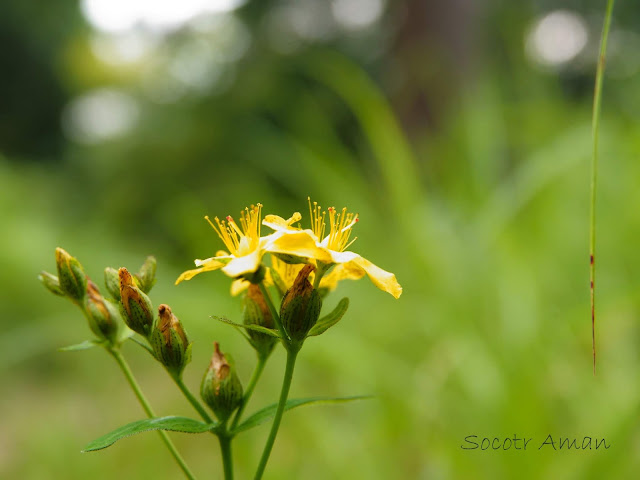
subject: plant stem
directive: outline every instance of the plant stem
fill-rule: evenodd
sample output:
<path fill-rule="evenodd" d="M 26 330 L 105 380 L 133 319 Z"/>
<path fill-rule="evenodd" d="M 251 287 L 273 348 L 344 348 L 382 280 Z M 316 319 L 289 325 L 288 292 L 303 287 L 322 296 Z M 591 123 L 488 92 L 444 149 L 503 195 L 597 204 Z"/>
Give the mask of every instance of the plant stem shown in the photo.
<path fill-rule="evenodd" d="M 258 354 L 258 361 L 246 389 L 243 397 L 242 402 L 232 422 L 230 430 L 233 431 L 239 422 L 246 406 L 261 375 L 267 360 L 267 356 Z"/>
<path fill-rule="evenodd" d="M 313 287 L 314 289 L 318 289 L 319 286 L 322 278 L 331 265 L 326 264 L 321 262 L 317 262 L 316 272 L 315 273 Z"/>
<path fill-rule="evenodd" d="M 224 475 L 225 480 L 233 480 L 233 466 L 231 450 L 231 438 L 228 436 L 226 431 L 222 434 L 218 435 L 222 455 Z"/>
<path fill-rule="evenodd" d="M 600 49 L 597 67 L 594 94 L 592 121 L 592 126 L 593 148 L 591 169 L 590 208 L 590 297 L 592 332 L 593 370 L 594 376 L 596 372 L 595 316 L 595 252 L 596 236 L 595 232 L 596 214 L 596 194 L 598 163 L 598 141 L 601 98 L 608 36 L 612 15 L 614 0 L 608 0 L 600 44 Z"/>
<path fill-rule="evenodd" d="M 286 404 L 292 380 L 298 350 L 288 347 L 287 354 L 286 366 L 279 400 L 272 427 L 266 442 L 261 459 L 254 478 L 256 480 L 260 480 L 263 474 L 271 452 L 280 424 Z"/>
<path fill-rule="evenodd" d="M 149 418 L 153 418 L 156 416 L 134 377 L 132 372 L 122 354 L 116 349 L 112 347 L 107 347 L 107 351 L 111 354 L 118 364 L 142 407 Z M 195 476 L 191 472 L 183 459 L 170 439 L 165 431 L 159 430 L 158 433 L 183 472 L 188 479 L 195 480 Z"/>
<path fill-rule="evenodd" d="M 204 408 L 201 404 L 193 395 L 183 382 L 182 378 L 171 375 L 174 381 L 179 388 L 187 399 L 200 415 L 207 423 L 214 423 L 214 421 L 208 414 Z"/>

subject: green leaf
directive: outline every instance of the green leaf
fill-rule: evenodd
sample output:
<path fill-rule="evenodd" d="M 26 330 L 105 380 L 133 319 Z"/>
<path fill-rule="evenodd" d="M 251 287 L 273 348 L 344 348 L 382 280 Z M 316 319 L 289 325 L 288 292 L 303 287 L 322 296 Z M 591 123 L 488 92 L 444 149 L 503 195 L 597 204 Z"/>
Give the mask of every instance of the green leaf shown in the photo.
<path fill-rule="evenodd" d="M 168 416 L 166 417 L 152 418 L 136 421 L 123 426 L 91 442 L 84 448 L 83 452 L 87 452 L 99 450 L 109 447 L 117 441 L 125 437 L 152 430 L 163 430 L 190 433 L 203 433 L 214 429 L 218 423 L 210 424 L 206 424 L 197 420 L 185 417 Z"/>
<path fill-rule="evenodd" d="M 275 330 L 271 329 L 261 326 L 253 324 L 240 324 L 232 321 L 224 317 L 215 316 L 211 316 L 211 318 L 215 319 L 224 323 L 226 323 L 239 328 L 242 328 L 259 332 L 272 336 L 272 337 L 281 338 L 279 333 Z"/>
<path fill-rule="evenodd" d="M 105 341 L 97 340 L 87 340 L 81 343 L 69 346 L 59 348 L 58 351 L 62 352 L 73 351 L 77 351 L 86 350 L 98 346 L 102 345 Z"/>
<path fill-rule="evenodd" d="M 316 336 L 321 334 L 339 322 L 346 312 L 349 305 L 349 299 L 346 297 L 341 300 L 333 311 L 327 315 L 319 319 L 317 323 L 312 327 L 307 336 Z"/>
<path fill-rule="evenodd" d="M 295 399 L 289 399 L 285 406 L 285 411 L 287 411 L 300 406 L 318 404 L 328 404 L 341 403 L 372 398 L 374 398 L 370 395 L 357 395 L 359 396 L 339 397 L 318 397 Z M 243 431 L 250 429 L 266 422 L 275 416 L 277 404 L 272 404 L 258 411 L 248 418 L 233 430 L 230 434 L 234 435 Z"/>

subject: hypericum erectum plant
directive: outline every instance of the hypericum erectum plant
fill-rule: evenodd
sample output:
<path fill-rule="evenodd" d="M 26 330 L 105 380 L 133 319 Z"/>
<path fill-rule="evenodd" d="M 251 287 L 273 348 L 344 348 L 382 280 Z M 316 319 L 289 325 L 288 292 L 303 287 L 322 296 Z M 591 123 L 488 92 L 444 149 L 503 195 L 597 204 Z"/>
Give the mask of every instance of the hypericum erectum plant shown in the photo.
<path fill-rule="evenodd" d="M 332 311 L 323 315 L 323 301 L 341 280 L 368 277 L 379 288 L 398 299 L 403 291 L 395 276 L 348 249 L 355 240 L 351 231 L 358 221 L 358 215 L 330 207 L 325 211 L 309 198 L 310 229 L 300 227 L 301 214 L 296 212 L 288 220 L 272 214 L 262 218 L 262 205 L 250 206 L 241 212 L 239 224 L 230 215 L 224 220 L 206 218 L 227 248 L 204 260 L 195 260 L 196 269 L 186 271 L 177 279 L 176 284 L 207 271 L 220 270 L 232 279 L 231 295 L 243 294 L 243 323 L 237 323 L 221 317 L 214 318 L 239 328 L 257 355 L 255 371 L 244 389 L 230 355 L 223 353 L 218 342 L 214 342 L 214 353 L 200 385 L 200 397 L 213 416 L 182 381 L 182 373 L 191 359 L 192 344 L 181 322 L 168 305 L 162 304 L 156 309 L 148 295 L 155 282 L 156 262 L 152 256 L 147 259 L 137 274 L 133 275 L 125 268 L 105 268 L 106 297 L 101 294 L 97 285 L 87 277 L 79 261 L 60 248 L 56 249 L 57 276 L 43 271 L 39 278 L 52 293 L 69 298 L 83 311 L 96 338 L 63 350 L 79 350 L 100 345 L 115 359 L 142 406 L 148 418 L 125 425 L 87 445 L 83 451 L 101 450 L 126 436 L 155 429 L 187 478 L 195 478 L 169 438 L 166 431 L 215 434 L 219 439 L 225 479 L 233 479 L 232 442 L 235 436 L 269 420 L 272 425 L 256 469 L 255 480 L 262 477 L 277 435 L 283 414 L 288 409 L 319 402 L 339 402 L 365 398 L 361 396 L 330 398 L 287 399 L 297 357 L 308 337 L 320 335 L 339 321 L 348 309 L 349 298 L 342 298 Z M 172 416 L 157 417 L 136 381 L 121 352 L 121 344 L 130 339 L 147 350 L 165 369 L 202 420 Z M 287 359 L 280 395 L 277 402 L 245 417 L 245 409 L 271 354 L 279 343 L 286 350 Z M 263 226 L 270 230 L 263 236 Z"/>

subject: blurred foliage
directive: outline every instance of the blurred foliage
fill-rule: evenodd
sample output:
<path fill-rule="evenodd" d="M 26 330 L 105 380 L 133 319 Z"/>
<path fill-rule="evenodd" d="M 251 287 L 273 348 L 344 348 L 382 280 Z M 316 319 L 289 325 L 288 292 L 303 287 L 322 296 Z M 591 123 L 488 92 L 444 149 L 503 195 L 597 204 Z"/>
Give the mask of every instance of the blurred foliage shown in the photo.
<path fill-rule="evenodd" d="M 100 454 L 77 453 L 89 440 L 143 415 L 111 361 L 99 351 L 57 353 L 56 348 L 88 339 L 89 331 L 73 307 L 47 293 L 35 280 L 40 269 L 54 270 L 54 247 L 61 246 L 80 259 L 91 277 L 101 282 L 104 266 L 134 268 L 151 252 L 159 263 L 154 302 L 170 304 L 196 342 L 185 382 L 195 389 L 207 364 L 213 339 L 233 354 L 245 383 L 254 363 L 242 337 L 208 315 L 240 316 L 240 299 L 228 297 L 229 280 L 211 273 L 175 287 L 172 281 L 196 259 L 215 253 L 221 244 L 202 216 L 236 214 L 244 205 L 260 201 L 267 211 L 286 216 L 305 209 L 308 194 L 325 206 L 346 206 L 360 214 L 355 250 L 397 275 L 405 290 L 398 302 L 365 281 L 344 285 L 327 303 L 331 308 L 343 294 L 352 297 L 350 312 L 336 329 L 307 344 L 294 379 L 291 396 L 375 394 L 374 401 L 286 414 L 265 478 L 567 478 L 631 478 L 640 465 L 638 365 L 640 258 L 632 252 L 640 234 L 638 177 L 640 90 L 638 82 L 638 5 L 628 1 L 616 5 L 604 91 L 598 212 L 598 376 L 591 375 L 587 237 L 591 96 L 603 2 L 575 1 L 562 4 L 583 18 L 589 38 L 581 55 L 557 68 L 538 67 L 526 54 L 525 39 L 535 21 L 557 7 L 555 2 L 387 2 L 381 17 L 367 29 L 344 29 L 317 2 L 253 1 L 197 27 L 150 34 L 152 50 L 135 62 L 110 62 L 104 51 L 114 39 L 87 24 L 76 1 L 50 2 L 0 2 L 1 65 L 0 86 L 0 303 L 2 307 L 0 477 L 19 479 L 96 478 L 176 478 L 177 472 L 154 435 L 131 438 Z M 73 103 L 98 89 L 110 89 L 134 107 L 131 127 L 111 137 L 92 142 L 78 134 L 94 117 L 73 125 Z M 159 414 L 193 415 L 169 381 L 151 360 L 131 346 L 127 351 L 139 379 Z M 178 433 L 172 436 L 199 477 L 220 473 L 215 443 Z M 463 451 L 464 436 L 507 436 L 532 437 L 535 448 L 525 451 Z M 536 450 L 547 435 L 607 438 L 609 451 L 563 452 Z M 234 452 L 239 478 L 250 478 L 268 430 L 264 429 L 239 438 Z M 275 400 L 285 358 L 279 350 L 259 385 L 248 411 Z"/>

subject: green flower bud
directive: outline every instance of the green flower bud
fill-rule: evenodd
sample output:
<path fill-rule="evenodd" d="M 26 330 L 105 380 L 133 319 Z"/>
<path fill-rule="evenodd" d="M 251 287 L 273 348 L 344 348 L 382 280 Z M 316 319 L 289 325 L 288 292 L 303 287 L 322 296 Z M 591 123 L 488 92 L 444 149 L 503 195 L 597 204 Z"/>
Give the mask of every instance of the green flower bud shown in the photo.
<path fill-rule="evenodd" d="M 52 274 L 45 271 L 42 271 L 38 276 L 38 278 L 42 283 L 48 290 L 56 295 L 65 296 L 65 292 L 61 289 L 58 277 Z"/>
<path fill-rule="evenodd" d="M 151 334 L 150 341 L 157 359 L 174 375 L 179 377 L 185 366 L 191 361 L 191 347 L 181 323 L 173 313 L 168 305 L 162 304 L 158 307 L 159 318 L 156 326 Z"/>
<path fill-rule="evenodd" d="M 148 293 L 156 283 L 156 259 L 152 256 L 148 256 L 138 272 L 135 276 L 139 287 L 144 293 Z"/>
<path fill-rule="evenodd" d="M 132 330 L 146 337 L 150 334 L 153 326 L 153 306 L 147 295 L 139 288 L 134 283 L 133 278 L 126 268 L 119 268 L 120 294 L 120 301 L 125 322 Z"/>
<path fill-rule="evenodd" d="M 64 250 L 58 247 L 55 252 L 56 254 L 56 261 L 60 288 L 64 293 L 67 296 L 75 302 L 81 302 L 84 298 L 86 294 L 87 280 L 81 264 Z"/>
<path fill-rule="evenodd" d="M 241 403 L 243 396 L 243 391 L 241 383 L 236 373 L 232 360 L 227 358 L 219 349 L 219 345 L 216 341 L 214 344 L 215 350 L 209 367 L 204 376 L 201 386 L 201 396 L 217 417 L 222 422 L 226 421 L 233 412 Z"/>
<path fill-rule="evenodd" d="M 308 277 L 315 267 L 309 264 L 304 266 L 298 274 L 292 286 L 286 293 L 282 301 L 280 315 L 281 321 L 284 328 L 292 340 L 300 342 L 306 338 L 308 332 L 315 324 L 319 317 L 322 305 L 321 297 L 308 280 Z"/>
<path fill-rule="evenodd" d="M 100 293 L 96 284 L 89 280 L 87 281 L 87 295 L 85 299 L 84 308 L 91 330 L 101 339 L 106 339 L 113 343 L 117 340 L 119 327 L 118 322 L 118 312 L 115 306 L 110 302 L 104 299 Z"/>
<path fill-rule="evenodd" d="M 119 301 L 121 300 L 120 291 L 120 287 L 119 274 L 117 270 L 111 267 L 107 267 L 104 272 L 104 276 L 105 284 L 107 290 L 114 300 Z"/>
<path fill-rule="evenodd" d="M 258 285 L 251 284 L 245 297 L 244 302 L 244 324 L 248 325 L 253 324 L 272 329 L 275 327 L 274 321 L 268 306 Z M 251 340 L 251 344 L 261 356 L 267 357 L 271 352 L 275 346 L 278 340 L 276 338 L 260 332 L 248 330 L 248 334 Z"/>

